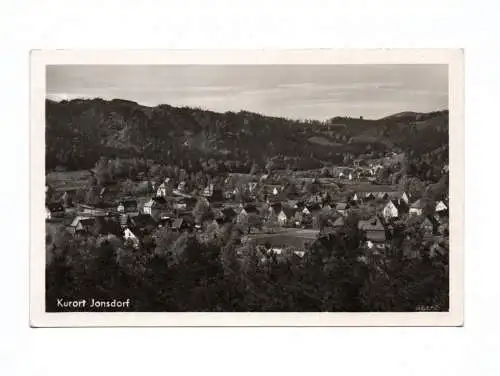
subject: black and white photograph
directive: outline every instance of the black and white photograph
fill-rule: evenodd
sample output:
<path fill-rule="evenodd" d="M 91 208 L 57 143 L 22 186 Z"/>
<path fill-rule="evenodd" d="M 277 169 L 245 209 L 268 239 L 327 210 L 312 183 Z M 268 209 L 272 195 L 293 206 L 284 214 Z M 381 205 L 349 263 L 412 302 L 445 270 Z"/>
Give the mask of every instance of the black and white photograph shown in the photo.
<path fill-rule="evenodd" d="M 43 219 L 44 242 L 31 252 L 43 253 L 42 289 L 44 313 L 250 313 L 405 314 L 451 313 L 452 254 L 458 264 L 462 245 L 450 240 L 461 224 L 452 217 L 461 214 L 459 195 L 454 199 L 450 175 L 461 168 L 450 156 L 450 136 L 454 117 L 450 89 L 455 86 L 448 62 L 431 61 L 347 63 L 346 59 L 312 64 L 280 60 L 273 63 L 243 63 L 164 63 L 148 62 L 47 63 L 43 68 L 43 93 L 39 93 L 43 119 L 39 141 L 43 140 L 44 160 L 36 161 L 44 171 L 45 211 L 31 214 Z"/>

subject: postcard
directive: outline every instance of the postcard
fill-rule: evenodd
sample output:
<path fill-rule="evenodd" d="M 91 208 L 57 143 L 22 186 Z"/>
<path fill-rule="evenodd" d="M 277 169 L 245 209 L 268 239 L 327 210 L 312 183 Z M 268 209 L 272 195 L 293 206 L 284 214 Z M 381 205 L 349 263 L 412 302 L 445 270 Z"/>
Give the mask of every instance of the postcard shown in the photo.
<path fill-rule="evenodd" d="M 139 326 L 463 326 L 464 230 L 464 50 L 452 49 L 324 50 L 236 50 L 232 51 L 128 50 L 40 50 L 31 52 L 31 136 L 30 323 L 33 327 Z"/>

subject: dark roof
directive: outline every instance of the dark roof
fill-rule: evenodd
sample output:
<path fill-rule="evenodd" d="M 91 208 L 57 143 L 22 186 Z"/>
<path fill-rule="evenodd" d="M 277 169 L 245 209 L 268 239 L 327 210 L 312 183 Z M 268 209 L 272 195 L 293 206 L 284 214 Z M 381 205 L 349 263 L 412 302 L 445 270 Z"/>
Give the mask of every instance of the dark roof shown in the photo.
<path fill-rule="evenodd" d="M 429 221 L 432 225 L 434 230 L 435 230 L 439 227 L 439 223 L 440 224 L 438 220 L 432 216 L 426 216 L 422 224 L 422 226 L 425 222 Z"/>
<path fill-rule="evenodd" d="M 144 227 L 149 225 L 154 226 L 156 226 L 156 221 L 150 216 L 146 214 L 140 214 L 140 215 L 132 217 L 131 220 L 132 224 L 137 227 Z"/>
<path fill-rule="evenodd" d="M 164 197 L 162 196 L 154 196 L 156 197 L 152 197 L 152 199 L 155 203 L 160 204 L 166 204 L 166 201 Z"/>
<path fill-rule="evenodd" d="M 221 210 L 222 215 L 226 218 L 229 219 L 233 219 L 237 214 L 235 210 L 231 208 L 225 208 Z"/>
<path fill-rule="evenodd" d="M 122 234 L 122 230 L 119 223 L 113 218 L 99 217 L 95 219 L 99 222 L 101 226 L 100 230 L 100 234 L 112 234 L 117 236 L 121 236 Z"/>
<path fill-rule="evenodd" d="M 47 208 L 52 212 L 64 211 L 64 208 L 62 204 L 57 202 L 47 203 Z"/>
<path fill-rule="evenodd" d="M 96 220 L 95 218 L 88 218 L 84 219 L 81 219 L 80 222 L 82 225 L 83 226 L 90 226 L 94 225 L 94 224 Z"/>
<path fill-rule="evenodd" d="M 281 212 L 282 208 L 282 204 L 278 202 L 276 203 L 274 203 L 270 205 L 270 208 L 277 214 L 279 214 Z"/>
<path fill-rule="evenodd" d="M 181 228 L 184 222 L 185 221 L 181 218 L 177 218 L 172 224 L 172 227 L 177 229 Z"/>
<path fill-rule="evenodd" d="M 308 205 L 307 207 L 310 212 L 316 212 L 321 210 L 321 206 L 318 204 L 314 204 L 312 205 Z"/>
<path fill-rule="evenodd" d="M 385 231 L 381 230 L 370 230 L 366 232 L 366 239 L 370 241 L 377 242 L 383 242 L 386 240 L 386 236 Z"/>
<path fill-rule="evenodd" d="M 282 211 L 283 211 L 287 218 L 290 218 L 294 216 L 297 211 L 298 210 L 293 208 L 287 207 L 283 207 Z"/>
<path fill-rule="evenodd" d="M 125 207 L 137 207 L 137 200 L 124 200 L 119 203 Z"/>
<path fill-rule="evenodd" d="M 258 211 L 255 205 L 246 205 L 244 208 L 247 213 L 253 213 L 257 214 L 258 212 Z"/>

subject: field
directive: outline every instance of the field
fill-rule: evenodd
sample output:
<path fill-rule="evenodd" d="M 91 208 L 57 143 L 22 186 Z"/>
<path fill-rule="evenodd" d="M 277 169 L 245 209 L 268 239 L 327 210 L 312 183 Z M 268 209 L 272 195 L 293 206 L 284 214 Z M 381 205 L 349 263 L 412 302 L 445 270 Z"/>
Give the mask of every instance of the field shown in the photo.
<path fill-rule="evenodd" d="M 46 175 L 46 183 L 54 189 L 58 191 L 69 190 L 75 190 L 86 186 L 89 179 L 91 175 L 90 171 L 86 170 L 78 170 L 76 171 L 51 172 Z"/>
<path fill-rule="evenodd" d="M 296 229 L 291 228 L 287 229 L 281 229 L 279 232 L 270 234 L 266 233 L 254 234 L 248 235 L 246 241 L 254 241 L 258 244 L 264 244 L 268 243 L 272 245 L 286 245 L 301 248 L 307 243 L 312 243 L 317 237 L 319 233 L 319 230 L 309 229 Z"/>

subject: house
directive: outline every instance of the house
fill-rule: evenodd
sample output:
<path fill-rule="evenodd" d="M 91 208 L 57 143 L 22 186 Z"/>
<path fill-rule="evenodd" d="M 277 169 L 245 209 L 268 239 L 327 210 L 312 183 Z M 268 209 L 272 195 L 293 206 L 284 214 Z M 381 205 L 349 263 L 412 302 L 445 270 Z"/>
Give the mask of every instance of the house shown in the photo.
<path fill-rule="evenodd" d="M 237 215 L 236 211 L 232 208 L 225 208 L 221 210 L 219 218 L 223 220 L 225 222 L 232 222 Z"/>
<path fill-rule="evenodd" d="M 386 234 L 386 230 L 381 220 L 377 215 L 367 220 L 360 220 L 358 223 L 358 229 L 364 233 L 366 239 L 366 243 L 369 248 L 384 248 L 387 239 Z"/>
<path fill-rule="evenodd" d="M 400 214 L 398 207 L 398 205 L 393 201 L 391 200 L 390 199 L 384 207 L 382 213 L 383 217 L 387 220 L 387 219 L 398 218 Z"/>
<path fill-rule="evenodd" d="M 139 243 L 139 239 L 137 237 L 129 228 L 125 228 L 123 232 L 123 237 L 125 242 L 131 242 L 131 243 L 135 248 L 138 247 Z"/>
<path fill-rule="evenodd" d="M 335 208 L 336 212 L 338 212 L 339 214 L 346 215 L 347 213 L 348 208 L 349 210 L 349 205 L 346 203 L 337 203 L 336 207 Z"/>
<path fill-rule="evenodd" d="M 57 202 L 55 202 L 47 204 L 46 209 L 46 218 L 49 219 L 60 216 L 64 216 L 65 210 L 62 204 Z"/>
<path fill-rule="evenodd" d="M 186 190 L 186 183 L 185 181 L 181 181 L 178 185 L 177 187 L 177 191 L 182 193 L 183 192 Z"/>
<path fill-rule="evenodd" d="M 202 196 L 207 197 L 212 197 L 214 190 L 214 184 L 208 184 L 204 189 L 202 193 Z"/>
<path fill-rule="evenodd" d="M 160 212 L 166 210 L 167 208 L 167 202 L 164 197 L 160 196 L 157 196 L 152 198 L 143 205 L 143 213 L 148 215 L 157 217 Z"/>
<path fill-rule="evenodd" d="M 68 229 L 73 234 L 80 233 L 78 232 L 83 232 L 90 233 L 95 223 L 96 219 L 92 217 L 77 216 L 73 220 Z"/>
<path fill-rule="evenodd" d="M 268 217 L 277 217 L 280 213 L 282 210 L 282 204 L 280 203 L 273 203 L 269 205 L 268 210 Z"/>
<path fill-rule="evenodd" d="M 258 215 L 259 213 L 257 209 L 254 205 L 245 205 L 247 206 L 242 206 L 240 211 L 235 220 L 239 223 L 245 222 L 248 220 L 248 216 L 251 214 Z"/>
<path fill-rule="evenodd" d="M 130 218 L 129 226 L 133 228 L 135 232 L 144 233 L 149 233 L 153 231 L 157 226 L 157 222 L 149 215 L 145 214 L 140 214 L 142 215 L 135 216 Z"/>
<path fill-rule="evenodd" d="M 387 196 L 391 199 L 400 203 L 403 201 L 407 204 L 409 203 L 409 198 L 405 191 L 396 191 L 394 192 L 387 192 Z"/>
<path fill-rule="evenodd" d="M 248 189 L 250 193 L 253 193 L 257 187 L 257 182 L 249 182 L 248 185 Z"/>
<path fill-rule="evenodd" d="M 283 207 L 277 217 L 278 225 L 282 226 L 286 226 L 291 220 L 292 222 L 296 211 L 296 209 L 291 208 Z"/>
<path fill-rule="evenodd" d="M 174 201 L 172 205 L 173 209 L 181 211 L 183 210 L 187 210 L 187 203 L 186 199 L 182 198 L 181 198 L 174 200 Z"/>
<path fill-rule="evenodd" d="M 311 215 L 311 213 L 307 207 L 306 205 L 302 210 L 303 211 L 301 211 L 303 215 Z"/>
<path fill-rule="evenodd" d="M 322 204 L 323 202 L 323 198 L 318 194 L 313 194 L 315 195 L 311 195 L 307 200 L 307 203 L 310 204 Z"/>
<path fill-rule="evenodd" d="M 167 195 L 167 188 L 165 183 L 161 183 L 156 190 L 156 196 L 159 197 L 166 197 Z"/>
<path fill-rule="evenodd" d="M 411 204 L 409 210 L 409 214 L 412 215 L 422 215 L 423 211 L 423 204 L 421 200 L 419 198 L 418 200 Z"/>
<path fill-rule="evenodd" d="M 120 202 L 117 208 L 117 211 L 121 213 L 131 213 L 139 211 L 138 210 L 137 200 L 125 200 Z"/>
<path fill-rule="evenodd" d="M 438 201 L 435 206 L 435 212 L 440 215 L 444 215 L 448 213 L 448 206 L 442 201 Z"/>
<path fill-rule="evenodd" d="M 50 220 L 52 218 L 51 216 L 51 212 L 47 206 L 45 208 L 45 218 L 46 220 Z"/>

